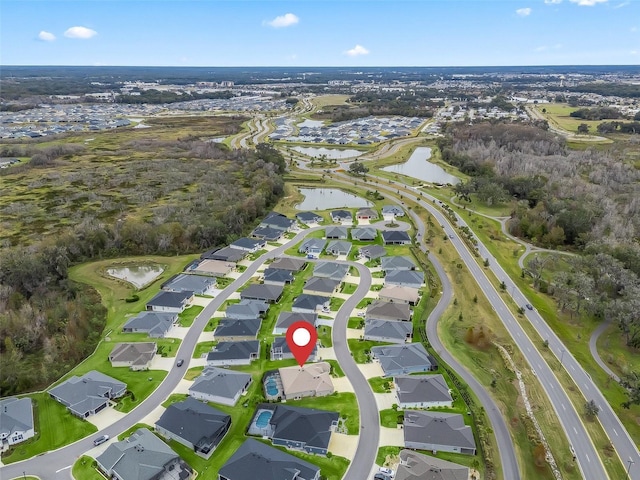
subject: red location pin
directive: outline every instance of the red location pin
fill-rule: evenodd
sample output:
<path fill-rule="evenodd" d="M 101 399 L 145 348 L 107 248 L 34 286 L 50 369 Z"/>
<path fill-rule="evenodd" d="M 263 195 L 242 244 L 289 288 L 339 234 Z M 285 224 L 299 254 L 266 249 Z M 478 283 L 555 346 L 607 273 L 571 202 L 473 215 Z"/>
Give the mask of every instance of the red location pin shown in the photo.
<path fill-rule="evenodd" d="M 286 340 L 289 348 L 300 366 L 302 367 L 315 347 L 317 339 L 317 333 L 314 326 L 304 321 L 296 321 L 287 329 L 286 336 Z"/>

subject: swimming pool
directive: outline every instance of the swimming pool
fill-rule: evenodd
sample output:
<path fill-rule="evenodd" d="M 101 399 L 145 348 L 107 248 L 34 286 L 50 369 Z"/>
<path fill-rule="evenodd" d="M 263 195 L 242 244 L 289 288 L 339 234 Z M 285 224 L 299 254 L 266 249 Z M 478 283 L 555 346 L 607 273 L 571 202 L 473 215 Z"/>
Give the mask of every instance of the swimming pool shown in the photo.
<path fill-rule="evenodd" d="M 266 390 L 268 395 L 273 396 L 277 396 L 279 392 L 279 391 L 276 380 L 272 377 L 271 377 L 269 378 L 268 378 L 265 384 Z"/>
<path fill-rule="evenodd" d="M 256 427 L 260 428 L 264 428 L 268 426 L 269 425 L 269 421 L 272 416 L 273 412 L 265 410 L 259 413 L 255 421 L 255 423 Z"/>

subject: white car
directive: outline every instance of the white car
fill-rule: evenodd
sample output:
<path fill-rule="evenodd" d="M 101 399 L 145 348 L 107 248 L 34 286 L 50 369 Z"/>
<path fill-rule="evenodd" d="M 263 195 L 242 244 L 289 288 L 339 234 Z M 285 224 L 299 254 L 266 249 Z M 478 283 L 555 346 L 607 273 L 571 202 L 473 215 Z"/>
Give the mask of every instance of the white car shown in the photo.
<path fill-rule="evenodd" d="M 384 474 L 393 477 L 394 475 L 394 471 L 386 467 L 380 467 L 379 471 Z"/>

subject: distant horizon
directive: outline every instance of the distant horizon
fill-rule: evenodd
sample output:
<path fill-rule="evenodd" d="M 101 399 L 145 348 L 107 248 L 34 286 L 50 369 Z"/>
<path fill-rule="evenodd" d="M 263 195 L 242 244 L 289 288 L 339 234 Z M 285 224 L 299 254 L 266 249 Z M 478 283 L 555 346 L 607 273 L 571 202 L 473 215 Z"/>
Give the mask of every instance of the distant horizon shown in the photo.
<path fill-rule="evenodd" d="M 623 63 L 613 64 L 513 64 L 459 65 L 361 65 L 357 66 L 349 65 L 231 65 L 133 65 L 117 64 L 109 65 L 69 64 L 0 64 L 0 68 L 21 68 L 25 67 L 32 68 L 113 68 L 182 68 L 186 69 L 193 68 L 200 69 L 209 68 L 232 69 L 254 68 L 267 69 L 306 69 L 310 68 L 325 69 L 371 69 L 380 68 L 387 69 L 392 68 L 409 69 L 413 68 L 418 69 L 495 68 L 524 68 L 565 67 L 573 68 L 588 67 L 636 67 L 640 73 L 640 64 L 627 64 Z"/>

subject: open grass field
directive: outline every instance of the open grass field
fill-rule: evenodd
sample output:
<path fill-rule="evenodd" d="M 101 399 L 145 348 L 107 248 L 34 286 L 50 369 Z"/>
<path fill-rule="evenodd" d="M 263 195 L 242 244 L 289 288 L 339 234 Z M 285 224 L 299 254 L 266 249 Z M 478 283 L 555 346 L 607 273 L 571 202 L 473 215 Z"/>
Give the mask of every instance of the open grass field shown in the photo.
<path fill-rule="evenodd" d="M 43 392 L 27 395 L 32 399 L 34 406 L 34 419 L 36 435 L 32 438 L 15 446 L 2 455 L 2 462 L 6 464 L 20 461 L 74 442 L 97 431 L 96 427 L 90 423 L 74 416 L 62 405 Z"/>
<path fill-rule="evenodd" d="M 604 121 L 610 121 L 608 120 L 599 121 L 589 120 L 584 120 L 579 118 L 571 117 L 570 114 L 582 107 L 572 107 L 566 104 L 540 104 L 532 106 L 553 125 L 564 130 L 577 134 L 577 129 L 580 124 L 584 123 L 589 126 L 589 134 L 598 135 L 597 130 L 597 126 Z"/>

